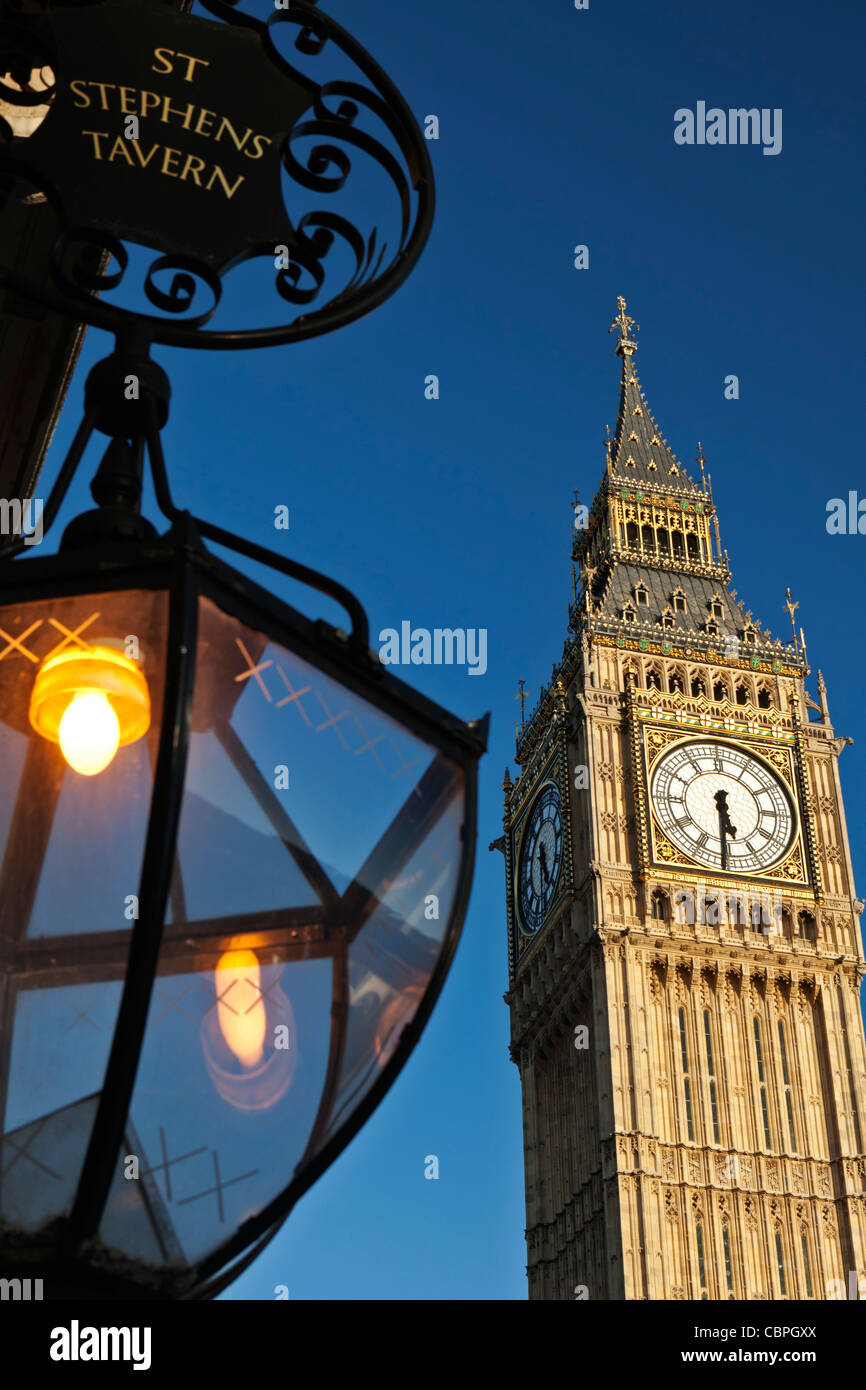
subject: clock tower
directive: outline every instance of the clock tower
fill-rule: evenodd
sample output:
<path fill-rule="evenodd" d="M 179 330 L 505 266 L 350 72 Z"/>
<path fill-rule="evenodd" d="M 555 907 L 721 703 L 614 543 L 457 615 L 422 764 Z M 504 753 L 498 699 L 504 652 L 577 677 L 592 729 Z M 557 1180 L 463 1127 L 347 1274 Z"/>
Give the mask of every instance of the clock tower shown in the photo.
<path fill-rule="evenodd" d="M 581 568 L 563 654 L 517 738 L 518 778 L 504 780 L 511 1054 L 520 1072 L 523 1099 L 529 1295 L 531 1299 L 678 1300 L 866 1298 L 866 1049 L 859 1000 L 863 953 L 837 762 L 847 739 L 834 735 L 822 673 L 817 672 L 817 701 L 805 689 L 810 669 L 790 590 L 785 597 L 792 633 L 785 640 L 768 633 L 736 597 L 700 446 L 698 482 L 678 462 L 650 413 L 635 371 L 636 328 L 621 298 L 613 330 L 623 368 L 617 428 L 606 446 L 606 468 L 591 508 L 575 505 L 574 558 Z"/>

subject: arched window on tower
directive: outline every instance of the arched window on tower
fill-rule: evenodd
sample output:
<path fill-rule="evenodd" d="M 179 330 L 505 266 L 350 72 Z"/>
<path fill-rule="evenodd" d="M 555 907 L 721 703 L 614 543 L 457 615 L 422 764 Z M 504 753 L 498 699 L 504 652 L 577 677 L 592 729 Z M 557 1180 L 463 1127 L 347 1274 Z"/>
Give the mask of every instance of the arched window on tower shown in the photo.
<path fill-rule="evenodd" d="M 759 708 L 769 709 L 775 706 L 771 690 L 765 685 L 761 685 L 757 692 L 757 703 Z"/>
<path fill-rule="evenodd" d="M 704 1027 L 711 1115 L 713 1130 L 713 1139 L 716 1144 L 720 1143 L 720 1136 L 717 1097 L 717 1085 L 714 1062 L 710 1010 L 704 1010 Z"/>
<path fill-rule="evenodd" d="M 700 550 L 697 535 L 691 532 L 687 536 L 687 545 L 688 557 L 689 561 L 700 562 Z"/>
<path fill-rule="evenodd" d="M 808 1237 L 804 1228 L 801 1231 L 801 1248 L 805 1277 L 806 1298 L 811 1299 L 813 1296 L 811 1274 L 811 1267 L 809 1245 Z"/>
<path fill-rule="evenodd" d="M 760 1023 L 758 1017 L 754 1016 L 753 1021 L 757 1066 L 758 1070 L 759 1088 L 760 1116 L 762 1121 L 764 1141 L 766 1149 L 770 1150 L 772 1146 L 766 1088 L 766 1081 Z"/>
<path fill-rule="evenodd" d="M 713 698 L 717 701 L 721 701 L 729 698 L 729 694 L 724 682 L 720 677 L 713 685 Z"/>
<path fill-rule="evenodd" d="M 694 1142 L 694 1130 L 692 1108 L 692 1096 L 685 1013 L 684 1009 L 680 1007 L 678 1012 L 683 1080 L 685 1111 L 688 1139 Z"/>
<path fill-rule="evenodd" d="M 748 691 L 744 683 L 737 683 L 735 690 L 735 700 L 737 705 L 746 705 L 749 701 Z"/>
<path fill-rule="evenodd" d="M 784 1089 L 790 1141 L 792 1154 L 797 1152 L 791 1085 L 789 1071 L 784 1020 L 780 1018 L 778 1022 L 778 1031 L 783 1084 Z"/>
<path fill-rule="evenodd" d="M 675 529 L 672 533 L 673 554 L 675 559 L 685 559 L 685 546 L 682 532 Z"/>
<path fill-rule="evenodd" d="M 651 918 L 658 921 L 667 922 L 670 920 L 668 895 L 662 889 L 656 889 L 651 896 L 650 911 Z"/>
<path fill-rule="evenodd" d="M 703 676 L 698 675 L 691 681 L 691 693 L 693 697 L 706 696 L 706 682 Z"/>
<path fill-rule="evenodd" d="M 804 910 L 799 913 L 798 918 L 798 935 L 801 939 L 810 940 L 816 939 L 817 931 L 817 923 L 815 917 L 810 913 Z"/>
<path fill-rule="evenodd" d="M 684 694 L 685 690 L 684 680 L 681 674 L 675 671 L 670 674 L 669 679 L 669 692 Z"/>
<path fill-rule="evenodd" d="M 657 667 L 653 666 L 647 671 L 646 680 L 646 688 L 661 691 L 662 687 L 661 675 Z"/>
<path fill-rule="evenodd" d="M 779 1282 L 780 1292 L 783 1297 L 787 1297 L 787 1289 L 784 1262 L 782 1236 L 780 1230 L 776 1230 L 775 1235 L 775 1246 L 777 1271 Z"/>
<path fill-rule="evenodd" d="M 734 1298 L 734 1287 L 732 1271 L 731 1248 L 729 1228 L 727 1222 L 723 1222 L 722 1232 L 726 1282 L 729 1298 Z"/>
<path fill-rule="evenodd" d="M 627 526 L 627 532 L 628 548 L 632 550 L 639 550 L 639 545 L 638 528 L 635 522 L 629 522 Z"/>
<path fill-rule="evenodd" d="M 656 550 L 655 535 L 652 527 L 648 525 L 644 525 L 642 529 L 643 547 L 645 554 L 654 555 Z"/>
<path fill-rule="evenodd" d="M 702 1226 L 699 1222 L 696 1227 L 696 1237 L 698 1261 L 698 1267 L 699 1283 L 701 1291 L 700 1297 L 702 1301 L 708 1299 L 706 1280 L 706 1272 L 703 1230 Z"/>

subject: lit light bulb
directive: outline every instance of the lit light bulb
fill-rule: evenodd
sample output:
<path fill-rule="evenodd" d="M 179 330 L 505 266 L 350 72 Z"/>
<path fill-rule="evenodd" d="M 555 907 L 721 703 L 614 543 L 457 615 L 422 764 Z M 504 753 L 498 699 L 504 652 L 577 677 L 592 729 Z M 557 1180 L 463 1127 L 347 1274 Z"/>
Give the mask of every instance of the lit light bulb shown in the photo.
<path fill-rule="evenodd" d="M 215 984 L 218 1000 L 218 1020 L 224 1040 L 243 1066 L 251 1069 L 261 1061 L 266 1031 L 266 1012 L 261 989 L 261 973 L 257 957 L 252 950 L 236 950 L 225 953 L 219 960 L 215 973 Z"/>
<path fill-rule="evenodd" d="M 28 721 L 39 735 L 59 745 L 69 767 L 81 774 L 92 777 L 108 767 L 120 747 L 137 742 L 150 728 L 151 710 L 148 684 L 141 670 L 140 659 L 127 658 L 118 641 L 109 638 L 86 649 L 65 650 L 51 654 L 41 663 L 32 688 Z"/>
<path fill-rule="evenodd" d="M 73 770 L 86 776 L 92 776 L 101 772 L 110 764 L 119 747 L 121 730 L 117 715 L 105 694 L 97 690 L 77 693 L 70 702 L 60 721 L 58 730 L 60 747 L 67 762 Z"/>

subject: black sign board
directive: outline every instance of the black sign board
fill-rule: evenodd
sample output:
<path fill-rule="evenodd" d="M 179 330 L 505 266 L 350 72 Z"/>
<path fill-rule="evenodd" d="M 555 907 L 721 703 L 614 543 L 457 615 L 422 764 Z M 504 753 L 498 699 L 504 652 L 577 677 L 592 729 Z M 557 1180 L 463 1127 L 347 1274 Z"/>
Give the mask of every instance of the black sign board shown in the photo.
<path fill-rule="evenodd" d="M 57 50 L 57 85 L 49 113 L 38 129 L 21 144 L 28 166 L 42 174 L 57 196 L 69 226 L 97 227 L 169 253 L 192 256 L 218 270 L 254 248 L 286 242 L 290 227 L 280 193 L 280 147 L 299 115 L 312 104 L 316 86 L 283 73 L 268 59 L 255 31 L 179 14 L 152 0 L 105 0 L 101 3 L 52 11 L 49 28 Z"/>

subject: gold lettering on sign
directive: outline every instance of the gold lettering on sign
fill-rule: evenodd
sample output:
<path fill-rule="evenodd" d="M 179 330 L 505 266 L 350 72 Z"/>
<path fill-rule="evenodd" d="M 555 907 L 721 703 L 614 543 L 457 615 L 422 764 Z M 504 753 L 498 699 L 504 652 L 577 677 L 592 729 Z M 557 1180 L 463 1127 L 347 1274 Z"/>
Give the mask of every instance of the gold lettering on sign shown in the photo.
<path fill-rule="evenodd" d="M 202 128 L 206 119 L 209 127 L 217 118 L 217 113 L 210 111 L 205 108 L 200 108 L 198 120 L 195 129 L 195 133 L 201 135 L 206 135 L 210 132 Z"/>
<path fill-rule="evenodd" d="M 147 115 L 149 110 L 158 107 L 161 103 L 161 98 L 158 94 L 147 91 L 141 91 L 140 95 L 141 99 L 140 110 L 139 114 L 143 117 Z"/>
<path fill-rule="evenodd" d="M 201 188 L 201 183 L 199 175 L 206 167 L 205 161 L 193 155 L 188 155 L 183 170 L 180 175 L 181 181 L 185 181 L 189 174 L 197 186 Z"/>
<path fill-rule="evenodd" d="M 215 164 L 210 178 L 206 186 L 208 191 L 212 190 L 215 179 L 220 182 L 227 198 L 231 199 L 244 180 L 244 175 L 239 175 L 234 185 L 230 187 L 228 181 L 219 165 Z"/>
<path fill-rule="evenodd" d="M 102 161 L 102 156 L 99 140 L 109 138 L 108 132 L 99 132 L 83 130 L 82 134 L 91 136 L 94 143 L 94 155 L 97 161 Z"/>
<path fill-rule="evenodd" d="M 162 166 L 161 172 L 166 175 L 173 177 L 179 176 L 169 167 L 172 159 L 175 158 L 179 161 L 182 156 L 182 151 L 167 147 L 164 148 Z"/>
<path fill-rule="evenodd" d="M 172 115 L 176 115 L 182 118 L 183 128 L 189 130 L 189 125 L 196 108 L 191 102 L 184 108 L 177 108 L 172 105 L 170 97 L 166 96 L 163 99 L 163 111 L 160 119 L 162 123 L 167 123 Z"/>
<path fill-rule="evenodd" d="M 108 158 L 109 162 L 113 162 L 116 158 L 121 157 L 131 166 L 135 165 L 133 159 L 127 147 L 128 143 L 123 137 L 117 137 L 112 148 Z"/>
<path fill-rule="evenodd" d="M 180 52 L 165 48 L 156 48 L 154 52 L 154 56 L 162 66 L 153 65 L 151 70 L 166 75 L 174 74 L 174 65 L 171 59 L 176 58 L 186 60 L 186 70 L 183 81 L 193 82 L 195 65 L 210 66 L 209 60 L 203 60 Z"/>
<path fill-rule="evenodd" d="M 154 155 L 159 148 L 156 144 L 151 147 L 150 151 L 146 157 L 143 154 L 140 142 L 136 141 L 129 141 L 140 163 L 141 167 L 146 168 L 149 164 Z"/>
<path fill-rule="evenodd" d="M 273 139 L 223 114 L 193 103 L 175 105 L 170 96 L 129 86 L 87 79 L 77 79 L 69 83 L 76 109 L 114 112 L 122 116 L 152 116 L 159 124 L 179 127 L 194 136 L 224 147 L 251 160 L 260 160 Z M 82 136 L 91 139 L 93 157 L 97 162 L 122 163 L 135 170 L 150 170 L 209 191 L 219 191 L 230 201 L 245 181 L 245 175 L 229 173 L 218 163 L 161 142 L 142 144 L 140 140 L 117 136 L 105 131 L 81 130 Z M 210 62 L 176 50 L 161 47 L 153 50 L 152 72 L 192 83 L 198 75 L 197 69 L 209 66 Z"/>

